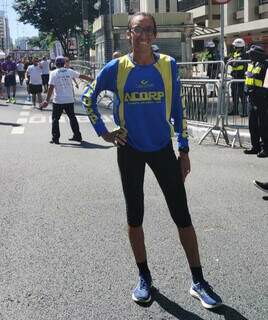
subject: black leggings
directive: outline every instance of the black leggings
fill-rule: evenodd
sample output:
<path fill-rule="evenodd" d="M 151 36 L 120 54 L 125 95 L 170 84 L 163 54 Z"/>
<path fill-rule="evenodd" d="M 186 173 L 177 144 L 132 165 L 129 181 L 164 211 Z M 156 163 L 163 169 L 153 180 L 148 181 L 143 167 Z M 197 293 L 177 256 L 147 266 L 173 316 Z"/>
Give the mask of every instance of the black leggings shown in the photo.
<path fill-rule="evenodd" d="M 143 189 L 145 169 L 146 162 L 152 170 L 161 188 L 166 200 L 172 218 L 175 224 L 179 227 L 187 227 L 192 225 L 191 219 L 188 208 L 186 194 L 180 171 L 180 163 L 175 154 L 172 146 L 172 142 L 170 142 L 167 147 L 155 152 L 141 152 L 134 149 L 128 145 L 118 148 L 118 164 L 121 176 L 122 185 L 126 203 L 127 219 L 129 225 L 135 227 L 141 226 L 143 221 L 144 211 L 144 194 Z"/>

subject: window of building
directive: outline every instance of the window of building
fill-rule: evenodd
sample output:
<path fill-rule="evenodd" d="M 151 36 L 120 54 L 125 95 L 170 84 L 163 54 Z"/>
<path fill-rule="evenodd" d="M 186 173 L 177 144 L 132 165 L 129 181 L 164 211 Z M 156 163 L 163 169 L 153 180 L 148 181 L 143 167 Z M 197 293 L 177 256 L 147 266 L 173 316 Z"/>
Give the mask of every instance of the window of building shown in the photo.
<path fill-rule="evenodd" d="M 240 10 L 244 10 L 244 0 L 238 0 L 238 5 L 237 9 Z"/>
<path fill-rule="evenodd" d="M 159 12 L 159 0 L 155 0 L 155 12 Z"/>
<path fill-rule="evenodd" d="M 267 4 L 268 2 L 268 0 L 259 0 L 259 4 L 261 5 L 262 4 Z"/>
<path fill-rule="evenodd" d="M 204 5 L 208 5 L 208 0 L 180 0 L 178 3 L 178 11 L 183 11 L 183 12 L 199 7 Z"/>
<path fill-rule="evenodd" d="M 170 0 L 166 0 L 166 12 L 170 12 Z"/>

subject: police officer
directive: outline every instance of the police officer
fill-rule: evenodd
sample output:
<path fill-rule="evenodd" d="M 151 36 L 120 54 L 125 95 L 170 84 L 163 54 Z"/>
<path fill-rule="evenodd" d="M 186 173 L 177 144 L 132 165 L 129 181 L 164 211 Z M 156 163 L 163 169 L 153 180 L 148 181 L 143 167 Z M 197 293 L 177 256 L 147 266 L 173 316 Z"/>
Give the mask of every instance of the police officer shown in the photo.
<path fill-rule="evenodd" d="M 230 64 L 232 68 L 231 75 L 234 79 L 245 79 L 245 72 L 247 67 L 247 63 L 239 62 L 239 60 L 246 60 L 247 56 L 245 52 L 245 41 L 240 38 L 236 38 L 232 44 L 234 49 L 230 56 L 230 60 L 235 60 L 235 62 L 231 62 Z M 242 110 L 241 117 L 247 116 L 246 103 L 245 95 L 244 90 L 244 82 L 231 82 L 231 88 L 233 104 L 233 108 L 229 115 L 238 115 L 239 98 L 242 104 Z"/>
<path fill-rule="evenodd" d="M 214 42 L 212 41 L 210 41 L 206 43 L 207 52 L 206 50 L 205 62 L 206 61 L 216 61 L 220 59 L 219 54 L 219 53 Z M 218 64 L 208 64 L 207 71 L 207 76 L 211 79 L 216 79 L 219 72 L 219 68 Z"/>
<path fill-rule="evenodd" d="M 248 66 L 246 74 L 246 78 L 245 82 L 249 99 L 250 104 L 249 119 L 249 132 L 250 130 L 252 148 L 244 151 L 245 154 L 257 154 L 257 156 L 261 158 L 268 157 L 268 89 L 263 86 L 266 75 L 266 72 L 268 68 L 268 64 L 265 59 L 267 57 L 263 48 L 259 46 L 252 45 L 250 49 L 247 52 L 249 55 L 251 62 Z"/>

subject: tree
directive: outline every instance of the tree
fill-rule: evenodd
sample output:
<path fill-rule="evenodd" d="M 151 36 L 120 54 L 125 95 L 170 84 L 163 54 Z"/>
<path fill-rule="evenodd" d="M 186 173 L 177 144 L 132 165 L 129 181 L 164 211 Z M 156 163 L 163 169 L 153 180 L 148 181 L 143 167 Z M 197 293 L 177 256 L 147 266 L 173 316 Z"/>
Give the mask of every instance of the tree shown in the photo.
<path fill-rule="evenodd" d="M 44 50 L 46 50 L 52 46 L 56 40 L 54 35 L 50 33 L 50 34 L 42 32 L 41 33 L 40 31 L 39 36 L 35 37 L 30 37 L 28 43 L 33 47 L 39 47 Z"/>
<path fill-rule="evenodd" d="M 50 33 L 54 35 L 57 40 L 61 43 L 65 55 L 69 55 L 68 42 L 69 38 L 76 32 L 77 28 L 82 29 L 82 0 L 15 0 L 13 7 L 19 16 L 19 22 L 28 23 L 32 25 L 40 31 L 48 34 Z M 89 24 L 92 24 L 94 20 L 100 13 L 107 12 L 107 1 L 102 1 L 102 5 L 99 11 L 95 10 L 93 6 L 95 2 L 89 0 L 89 7 L 88 14 Z"/>

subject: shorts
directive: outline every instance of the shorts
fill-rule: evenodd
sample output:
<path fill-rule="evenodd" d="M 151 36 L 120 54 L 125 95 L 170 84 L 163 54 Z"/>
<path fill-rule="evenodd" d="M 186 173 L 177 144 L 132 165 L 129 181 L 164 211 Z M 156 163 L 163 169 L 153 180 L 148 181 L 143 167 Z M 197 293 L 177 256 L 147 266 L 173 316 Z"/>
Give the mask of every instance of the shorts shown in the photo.
<path fill-rule="evenodd" d="M 141 226 L 143 221 L 144 211 L 144 196 L 143 189 L 145 169 L 147 163 L 152 170 L 161 188 L 166 200 L 172 219 L 177 226 L 183 228 L 188 227 L 192 225 L 191 219 L 188 208 L 186 194 L 181 174 L 180 163 L 180 159 L 177 159 L 173 149 L 171 140 L 170 143 L 164 148 L 155 152 L 143 152 L 133 149 L 130 145 L 120 146 L 117 151 L 118 153 L 118 164 L 126 203 L 127 219 L 129 225 L 135 227 Z"/>
<path fill-rule="evenodd" d="M 16 80 L 15 75 L 6 75 L 4 79 L 4 83 L 5 87 L 16 86 Z"/>
<path fill-rule="evenodd" d="M 42 85 L 37 85 L 29 84 L 29 91 L 31 94 L 35 94 L 42 93 Z"/>
<path fill-rule="evenodd" d="M 43 74 L 42 76 L 41 74 L 42 80 L 42 84 L 44 85 L 48 85 L 49 79 L 49 74 Z"/>

